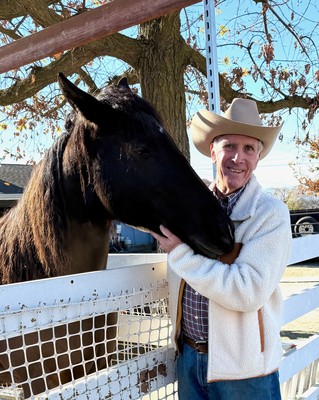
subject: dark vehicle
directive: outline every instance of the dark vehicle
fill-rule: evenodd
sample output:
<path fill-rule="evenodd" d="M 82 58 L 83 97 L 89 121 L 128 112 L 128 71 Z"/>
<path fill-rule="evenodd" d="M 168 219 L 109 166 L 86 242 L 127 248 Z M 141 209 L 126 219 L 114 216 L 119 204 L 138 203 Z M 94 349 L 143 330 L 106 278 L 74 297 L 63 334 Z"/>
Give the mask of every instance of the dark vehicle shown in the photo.
<path fill-rule="evenodd" d="M 295 237 L 304 236 L 306 235 L 319 233 L 319 208 L 317 209 L 313 209 L 291 210 L 290 213 L 291 222 L 292 236 Z"/>

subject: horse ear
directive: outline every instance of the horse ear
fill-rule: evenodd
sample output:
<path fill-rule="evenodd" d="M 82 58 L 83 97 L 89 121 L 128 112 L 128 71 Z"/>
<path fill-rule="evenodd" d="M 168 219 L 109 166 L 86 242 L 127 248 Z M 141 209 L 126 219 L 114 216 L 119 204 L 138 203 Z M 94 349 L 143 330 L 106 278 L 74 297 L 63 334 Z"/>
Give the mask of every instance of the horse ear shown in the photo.
<path fill-rule="evenodd" d="M 118 82 L 118 86 L 121 86 L 127 89 L 131 90 L 128 84 L 127 78 L 125 77 L 124 77 Z"/>
<path fill-rule="evenodd" d="M 66 78 L 64 74 L 58 72 L 58 83 L 63 94 L 71 106 L 75 111 L 80 111 L 86 119 L 92 122 L 95 122 L 98 115 L 103 115 L 102 109 L 104 109 L 103 105 L 95 97 L 84 91 L 79 88 Z"/>

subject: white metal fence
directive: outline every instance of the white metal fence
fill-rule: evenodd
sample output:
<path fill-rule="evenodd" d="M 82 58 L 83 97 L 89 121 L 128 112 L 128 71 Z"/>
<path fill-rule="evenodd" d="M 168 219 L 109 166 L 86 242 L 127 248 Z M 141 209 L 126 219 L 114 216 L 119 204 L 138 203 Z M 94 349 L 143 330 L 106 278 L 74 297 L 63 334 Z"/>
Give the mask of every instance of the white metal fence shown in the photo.
<path fill-rule="evenodd" d="M 118 255 L 110 255 L 108 270 L 11 285 L 0 286 L 0 381 L 9 385 L 0 395 L 0 399 L 30 398 L 35 399 L 111 399 L 115 400 L 130 399 L 177 399 L 174 366 L 174 351 L 170 343 L 170 324 L 168 312 L 168 291 L 166 279 L 166 256 L 162 254 Z M 307 341 L 299 342 L 294 341 L 295 348 L 288 351 L 283 359 L 280 370 L 283 399 L 318 399 L 318 371 L 319 349 L 318 337 L 316 335 Z M 294 295 L 285 300 L 285 324 L 319 306 L 319 287 L 315 286 L 299 295 Z M 319 256 L 319 235 L 293 239 L 292 263 Z M 18 391 L 22 386 L 24 394 Z M 11 385 L 19 380 L 20 384 Z"/>
<path fill-rule="evenodd" d="M 294 347 L 289 349 L 289 345 L 283 359 L 280 368 L 280 378 L 282 385 L 282 394 L 283 400 L 319 400 L 319 331 L 306 339 L 293 340 L 292 343 Z M 311 287 L 298 293 L 292 295 L 285 299 L 284 306 L 284 319 L 283 324 L 287 324 L 298 319 L 319 307 L 319 284 L 317 283 Z M 292 264 L 319 256 L 319 235 L 309 235 L 293 239 L 293 247 L 290 262 Z"/>

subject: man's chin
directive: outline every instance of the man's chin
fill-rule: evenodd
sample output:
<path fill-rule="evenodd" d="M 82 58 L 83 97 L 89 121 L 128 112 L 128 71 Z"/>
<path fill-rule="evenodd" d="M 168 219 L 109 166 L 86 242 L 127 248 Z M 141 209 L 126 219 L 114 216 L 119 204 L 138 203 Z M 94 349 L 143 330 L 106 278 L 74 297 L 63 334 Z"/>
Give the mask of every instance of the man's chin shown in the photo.
<path fill-rule="evenodd" d="M 227 188 L 227 193 L 224 194 L 230 194 L 234 192 L 245 185 L 246 181 L 242 179 L 230 179 L 225 183 L 225 187 Z"/>

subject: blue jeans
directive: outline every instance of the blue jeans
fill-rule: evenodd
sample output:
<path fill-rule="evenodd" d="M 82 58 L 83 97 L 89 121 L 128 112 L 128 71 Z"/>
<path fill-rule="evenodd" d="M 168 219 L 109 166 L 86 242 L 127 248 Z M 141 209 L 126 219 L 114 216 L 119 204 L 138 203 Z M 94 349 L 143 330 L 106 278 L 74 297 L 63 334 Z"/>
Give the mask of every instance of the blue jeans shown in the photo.
<path fill-rule="evenodd" d="M 207 369 L 208 355 L 199 353 L 189 346 L 184 343 L 180 346 L 180 353 L 177 360 L 178 396 L 178 400 L 272 400 L 281 400 L 280 389 L 278 371 L 262 377 L 239 380 L 221 381 L 207 383 Z"/>

